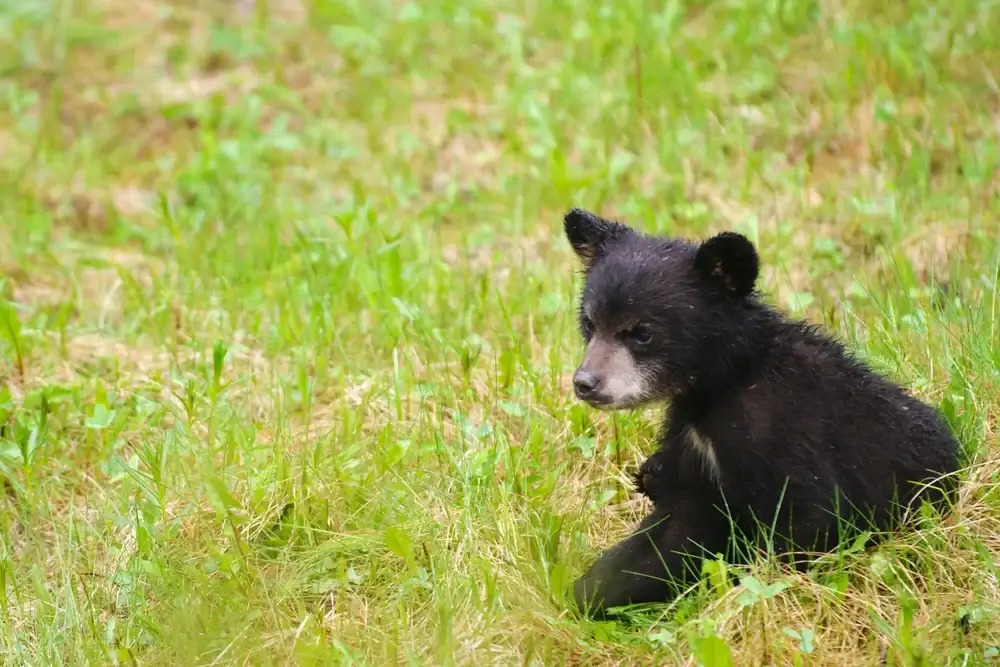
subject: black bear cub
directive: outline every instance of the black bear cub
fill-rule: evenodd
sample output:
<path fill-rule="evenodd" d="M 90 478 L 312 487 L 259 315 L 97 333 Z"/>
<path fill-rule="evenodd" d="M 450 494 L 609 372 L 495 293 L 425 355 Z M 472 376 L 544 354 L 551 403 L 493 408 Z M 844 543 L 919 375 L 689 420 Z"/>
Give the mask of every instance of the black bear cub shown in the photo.
<path fill-rule="evenodd" d="M 829 552 L 854 531 L 884 531 L 898 525 L 902 507 L 914 509 L 923 497 L 938 505 L 952 497 L 960 447 L 937 412 L 850 356 L 841 345 L 805 323 L 791 321 L 761 301 L 755 289 L 760 265 L 755 247 L 745 237 L 728 231 L 700 243 L 648 235 L 576 208 L 565 216 L 565 234 L 586 270 L 579 317 L 586 349 L 573 379 L 576 396 L 598 410 L 630 409 L 657 401 L 669 401 L 659 447 L 637 473 L 638 488 L 652 500 L 654 509 L 629 537 L 602 555 L 575 584 L 575 599 L 582 610 L 602 615 L 614 606 L 665 601 L 698 576 L 700 559 L 722 552 L 733 563 L 744 540 L 790 558 L 795 551 Z"/>

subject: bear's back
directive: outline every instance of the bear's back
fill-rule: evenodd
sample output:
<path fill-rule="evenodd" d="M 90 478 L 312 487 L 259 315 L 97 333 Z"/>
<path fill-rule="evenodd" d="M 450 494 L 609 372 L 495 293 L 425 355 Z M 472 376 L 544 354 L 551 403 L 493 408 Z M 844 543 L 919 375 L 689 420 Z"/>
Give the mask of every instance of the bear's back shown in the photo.
<path fill-rule="evenodd" d="M 757 356 L 757 368 L 729 386 L 706 392 L 699 401 L 680 401 L 671 411 L 671 430 L 684 448 L 704 450 L 709 442 L 716 469 L 713 473 L 731 512 L 753 514 L 757 520 L 769 521 L 780 502 L 784 513 L 791 508 L 797 530 L 810 531 L 837 519 L 830 513 L 838 508 L 842 517 L 850 505 L 873 513 L 879 527 L 885 527 L 895 502 L 908 503 L 923 483 L 956 470 L 958 445 L 937 412 L 847 354 L 841 345 L 802 325 L 783 321 Z M 932 491 L 920 491 L 933 501 L 940 498 Z"/>

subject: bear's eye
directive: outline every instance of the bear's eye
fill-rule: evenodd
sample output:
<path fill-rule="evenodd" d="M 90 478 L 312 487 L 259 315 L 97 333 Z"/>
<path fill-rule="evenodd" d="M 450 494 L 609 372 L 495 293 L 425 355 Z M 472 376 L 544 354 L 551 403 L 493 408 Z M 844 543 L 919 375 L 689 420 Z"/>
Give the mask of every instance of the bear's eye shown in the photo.
<path fill-rule="evenodd" d="M 626 335 L 629 339 L 636 344 L 645 346 L 650 343 L 652 339 L 652 334 L 647 328 L 641 325 L 639 325 L 628 331 Z"/>
<path fill-rule="evenodd" d="M 582 326 L 583 335 L 588 339 L 593 333 L 594 329 L 594 325 L 592 321 L 589 317 L 583 317 L 581 322 Z"/>

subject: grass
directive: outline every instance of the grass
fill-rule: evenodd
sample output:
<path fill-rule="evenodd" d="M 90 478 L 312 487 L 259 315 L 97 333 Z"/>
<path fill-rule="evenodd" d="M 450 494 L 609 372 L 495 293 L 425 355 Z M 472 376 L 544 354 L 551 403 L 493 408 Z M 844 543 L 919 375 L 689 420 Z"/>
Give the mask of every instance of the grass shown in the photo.
<path fill-rule="evenodd" d="M 966 0 L 878 3 L 843 0 L 521 3 L 481 0 L 431 2 L 138 0 L 23 0 L 0 6 L 0 316 L 0 656 L 17 665 L 621 664 L 986 665 L 1000 660 L 1000 500 L 997 496 L 1000 335 L 996 332 L 1000 171 L 1000 3 Z M 567 611 L 567 586 L 597 553 L 628 532 L 645 508 L 630 492 L 629 473 L 654 447 L 658 413 L 597 414 L 574 401 L 567 382 L 581 351 L 573 317 L 578 267 L 561 232 L 561 215 L 573 205 L 620 217 L 648 231 L 697 237 L 728 228 L 748 233 L 761 247 L 768 299 L 839 334 L 872 363 L 942 409 L 968 450 L 970 467 L 956 511 L 871 553 L 849 550 L 835 566 L 806 577 L 761 561 L 735 586 L 706 584 L 675 603 L 619 624 L 582 621 Z"/>

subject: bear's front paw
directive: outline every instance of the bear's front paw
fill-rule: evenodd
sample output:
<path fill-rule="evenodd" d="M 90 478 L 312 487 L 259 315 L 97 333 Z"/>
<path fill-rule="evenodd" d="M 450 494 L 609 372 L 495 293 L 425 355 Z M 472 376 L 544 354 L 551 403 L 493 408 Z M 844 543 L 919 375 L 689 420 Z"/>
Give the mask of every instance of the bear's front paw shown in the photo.
<path fill-rule="evenodd" d="M 636 491 L 645 496 L 655 503 L 656 499 L 655 495 L 658 488 L 657 479 L 662 476 L 664 467 L 662 461 L 661 453 L 657 452 L 650 456 L 633 475 Z"/>

